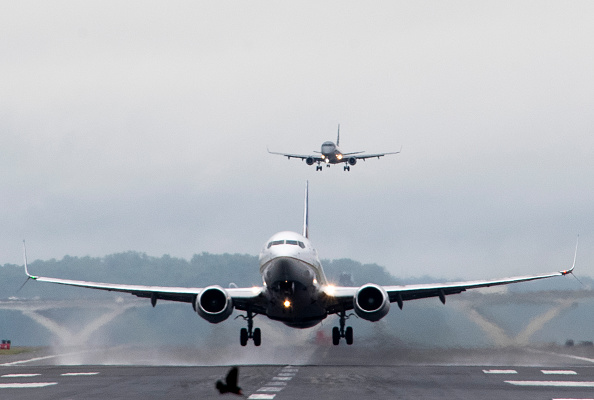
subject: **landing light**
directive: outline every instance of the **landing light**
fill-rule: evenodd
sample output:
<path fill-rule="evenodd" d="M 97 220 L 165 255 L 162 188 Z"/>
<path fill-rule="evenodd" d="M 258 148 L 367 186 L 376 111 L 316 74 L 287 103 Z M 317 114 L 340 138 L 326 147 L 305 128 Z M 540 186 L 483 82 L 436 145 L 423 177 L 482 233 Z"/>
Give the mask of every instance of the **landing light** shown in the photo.
<path fill-rule="evenodd" d="M 325 155 L 321 155 L 321 158 L 324 159 L 325 159 Z"/>
<path fill-rule="evenodd" d="M 251 290 L 253 294 L 257 294 L 260 290 L 260 288 L 254 286 L 254 287 L 251 288 Z"/>
<path fill-rule="evenodd" d="M 291 302 L 287 299 L 286 299 L 283 304 L 285 308 L 287 308 L 291 307 Z"/>
<path fill-rule="evenodd" d="M 342 154 L 338 154 L 337 157 L 338 160 L 342 160 L 343 156 Z"/>
<path fill-rule="evenodd" d="M 325 289 L 325 293 L 330 296 L 334 296 L 335 292 L 335 286 L 331 285 L 327 285 Z"/>

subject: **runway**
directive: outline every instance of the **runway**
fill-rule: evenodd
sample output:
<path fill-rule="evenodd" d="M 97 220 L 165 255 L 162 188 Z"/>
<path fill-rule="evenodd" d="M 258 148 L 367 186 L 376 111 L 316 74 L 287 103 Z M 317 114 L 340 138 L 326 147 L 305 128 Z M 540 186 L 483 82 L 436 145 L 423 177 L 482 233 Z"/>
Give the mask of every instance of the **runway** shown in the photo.
<path fill-rule="evenodd" d="M 239 384 L 247 398 L 280 400 L 316 398 L 331 399 L 446 399 L 594 399 L 594 350 L 590 348 L 548 348 L 455 350 L 402 349 L 397 353 L 384 352 L 384 357 L 378 361 L 378 353 L 367 348 L 315 346 L 308 363 L 302 364 L 296 363 L 245 365 L 240 366 Z M 90 362 L 67 365 L 63 361 L 74 355 L 59 354 L 43 349 L 35 352 L 0 358 L 0 398 L 13 399 L 141 399 L 190 398 L 210 399 L 237 398 L 232 395 L 219 396 L 214 387 L 216 380 L 224 378 L 228 370 L 228 365 L 203 366 L 195 365 L 158 365 L 153 353 L 147 350 L 133 349 L 124 357 L 131 363 L 139 362 L 141 356 L 154 365 L 101 365 L 100 360 L 108 354 L 82 351 Z M 201 351 L 194 353 L 199 363 Z M 185 355 L 191 358 L 191 352 L 185 351 Z M 117 349 L 122 354 L 126 349 Z"/>

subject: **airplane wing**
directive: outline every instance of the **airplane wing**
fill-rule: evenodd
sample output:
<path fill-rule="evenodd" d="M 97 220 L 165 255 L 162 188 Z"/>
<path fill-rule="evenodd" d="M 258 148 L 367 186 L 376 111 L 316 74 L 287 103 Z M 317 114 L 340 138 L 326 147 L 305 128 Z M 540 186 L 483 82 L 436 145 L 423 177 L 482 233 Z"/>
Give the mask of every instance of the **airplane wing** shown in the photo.
<path fill-rule="evenodd" d="M 314 162 L 322 161 L 322 157 L 315 155 L 307 155 L 297 154 L 287 153 L 273 152 L 268 149 L 266 150 L 271 154 L 280 155 L 288 157 L 288 159 L 294 158 L 298 158 L 302 160 L 304 160 L 310 158 L 314 160 Z"/>
<path fill-rule="evenodd" d="M 445 304 L 445 296 L 454 294 L 458 294 L 467 290 L 488 287 L 504 285 L 543 279 L 559 276 L 564 276 L 573 272 L 574 266 L 571 269 L 547 274 L 530 276 L 522 276 L 493 280 L 426 284 L 381 286 L 387 294 L 391 303 L 396 302 L 401 309 L 404 301 L 433 297 L 438 297 L 441 302 Z M 325 292 L 328 297 L 328 311 L 330 314 L 338 312 L 342 310 L 350 310 L 354 308 L 353 299 L 360 287 L 331 287 L 326 289 Z"/>
<path fill-rule="evenodd" d="M 360 154 L 365 152 L 345 153 L 342 155 L 345 157 L 350 157 L 352 156 L 359 160 L 364 160 L 369 158 L 373 158 L 377 157 L 378 159 L 381 157 L 388 155 L 394 154 L 398 154 L 402 151 L 399 151 L 395 152 L 378 153 L 372 154 Z"/>
<path fill-rule="evenodd" d="M 44 277 L 31 275 L 28 271 L 27 265 L 25 262 L 25 271 L 29 279 L 44 282 L 108 291 L 127 293 L 143 298 L 149 298 L 154 305 L 157 300 L 165 300 L 189 303 L 194 303 L 197 297 L 205 288 L 189 287 L 177 287 L 155 286 L 116 284 L 64 279 Z M 254 312 L 260 312 L 263 287 L 254 287 L 252 288 L 226 288 L 224 289 L 232 299 L 234 307 L 240 310 L 246 310 L 249 305 Z"/>

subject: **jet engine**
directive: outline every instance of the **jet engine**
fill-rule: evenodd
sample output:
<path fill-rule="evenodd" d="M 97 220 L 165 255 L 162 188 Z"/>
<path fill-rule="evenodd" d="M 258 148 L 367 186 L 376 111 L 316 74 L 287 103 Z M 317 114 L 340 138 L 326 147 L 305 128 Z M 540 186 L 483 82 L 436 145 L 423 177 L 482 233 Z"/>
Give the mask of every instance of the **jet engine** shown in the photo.
<path fill-rule="evenodd" d="M 202 291 L 197 297 L 194 306 L 197 313 L 206 320 L 211 323 L 218 323 L 227 319 L 233 313 L 233 306 L 231 298 L 223 288 L 219 286 L 209 286 Z"/>
<path fill-rule="evenodd" d="M 313 157 L 312 158 L 311 156 L 306 158 L 306 164 L 309 165 L 313 165 L 315 161 Z"/>
<path fill-rule="evenodd" d="M 390 308 L 389 296 L 383 288 L 377 285 L 369 283 L 359 288 L 354 297 L 354 308 L 356 315 L 363 319 L 375 322 L 386 316 Z"/>
<path fill-rule="evenodd" d="M 349 157 L 348 159 L 348 163 L 352 166 L 354 166 L 357 162 L 357 158 L 355 157 Z"/>

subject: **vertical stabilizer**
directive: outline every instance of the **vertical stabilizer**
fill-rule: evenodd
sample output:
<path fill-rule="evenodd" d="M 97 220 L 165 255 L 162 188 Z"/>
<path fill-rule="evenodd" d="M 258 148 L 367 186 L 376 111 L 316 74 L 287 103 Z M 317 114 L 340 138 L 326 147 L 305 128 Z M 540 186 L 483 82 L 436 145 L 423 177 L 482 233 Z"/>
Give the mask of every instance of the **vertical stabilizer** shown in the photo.
<path fill-rule="evenodd" d="M 337 137 L 336 146 L 339 147 L 340 133 L 340 124 L 338 124 L 338 130 Z"/>
<path fill-rule="evenodd" d="M 308 224 L 308 181 L 306 181 L 305 194 L 304 207 L 304 211 L 303 232 L 303 236 L 308 239 L 309 235 Z"/>

